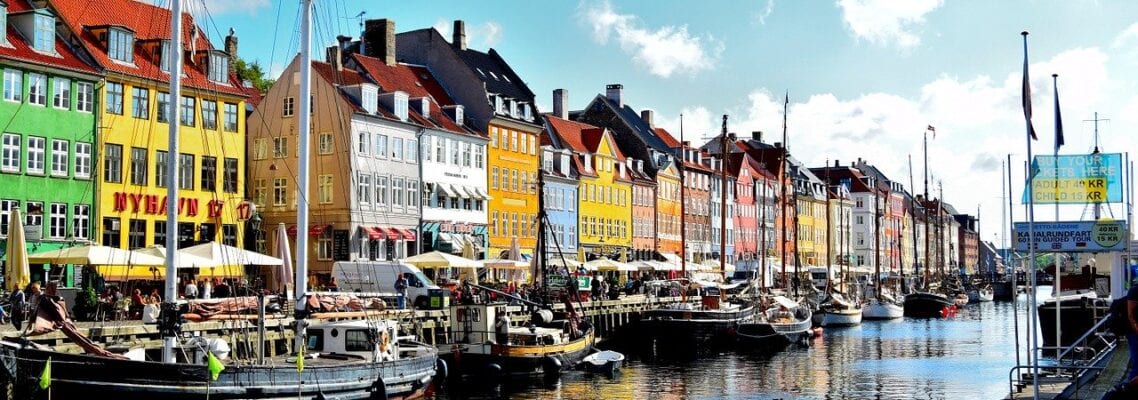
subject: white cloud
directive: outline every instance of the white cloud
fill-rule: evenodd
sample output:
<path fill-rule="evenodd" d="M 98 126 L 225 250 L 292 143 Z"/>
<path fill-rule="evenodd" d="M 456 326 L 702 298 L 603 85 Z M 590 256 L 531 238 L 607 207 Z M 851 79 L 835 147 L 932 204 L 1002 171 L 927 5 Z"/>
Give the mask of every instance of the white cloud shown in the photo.
<path fill-rule="evenodd" d="M 922 192 L 922 138 L 926 125 L 936 126 L 936 137 L 929 135 L 928 154 L 931 195 L 938 197 L 938 182 L 943 182 L 944 198 L 961 212 L 974 213 L 978 204 L 983 206 L 985 240 L 993 240 L 991 234 L 1000 231 L 1001 177 L 1000 165 L 1011 152 L 1015 179 L 1022 179 L 1021 164 L 1025 159 L 1025 137 L 1020 95 L 1021 69 L 1012 65 L 1003 79 L 978 76 L 965 79 L 945 75 L 923 85 L 915 97 L 877 92 L 844 99 L 826 92 L 805 97 L 791 92 L 788 123 L 789 147 L 795 157 L 810 166 L 819 166 L 839 160 L 845 166 L 859 158 L 868 160 L 892 178 L 910 188 L 907 156 L 912 156 L 915 192 Z M 1047 60 L 1031 64 L 1035 128 L 1041 139 L 1033 143 L 1036 153 L 1050 153 L 1054 121 L 1051 73 L 1058 73 L 1067 145 L 1063 149 L 1064 153 L 1089 152 L 1092 143 L 1090 123 L 1082 122 L 1098 110 L 1113 118 L 1114 126 L 1132 126 L 1138 122 L 1138 97 L 1130 92 L 1118 93 L 1123 101 L 1111 100 L 1114 82 L 1107 69 L 1108 56 L 1098 48 L 1075 48 L 1058 54 Z M 749 139 L 751 131 L 762 131 L 765 143 L 782 142 L 783 94 L 760 88 L 750 93 L 747 103 L 729 109 L 729 130 Z M 689 138 L 718 134 L 720 113 L 712 113 L 705 107 L 694 105 L 684 108 L 684 124 Z M 1108 151 L 1119 152 L 1138 146 L 1138 139 L 1117 131 L 1110 138 Z M 678 135 L 678 119 L 658 118 L 659 125 Z M 1023 185 L 1016 183 L 1014 194 L 1019 195 Z"/>
<path fill-rule="evenodd" d="M 487 49 L 496 45 L 501 40 L 503 29 L 501 25 L 494 21 L 488 21 L 478 25 L 467 25 L 466 30 L 467 42 L 469 47 L 481 49 Z M 440 18 L 431 26 L 436 30 L 447 40 L 452 40 L 453 21 Z"/>
<path fill-rule="evenodd" d="M 1120 48 L 1125 46 L 1130 42 L 1138 40 L 1138 21 L 1130 26 L 1114 38 L 1111 47 L 1116 48 Z"/>
<path fill-rule="evenodd" d="M 582 22 L 591 26 L 594 38 L 598 43 L 605 44 L 611 36 L 615 36 L 617 41 L 625 52 L 632 54 L 635 63 L 647 69 L 651 74 L 666 78 L 675 73 L 693 73 L 714 69 L 724 47 L 722 43 L 709 36 L 701 38 L 690 34 L 686 25 L 678 26 L 664 26 L 654 29 L 641 27 L 636 16 L 629 14 L 618 14 L 607 0 L 587 7 L 583 4 L 579 17 Z"/>
<path fill-rule="evenodd" d="M 892 44 L 903 50 L 911 49 L 920 43 L 919 28 L 925 21 L 924 16 L 942 5 L 944 0 L 838 0 L 837 5 L 841 8 L 845 24 L 855 37 L 866 40 L 874 44 L 884 46 Z"/>
<path fill-rule="evenodd" d="M 756 17 L 757 20 L 760 25 L 765 25 L 766 19 L 768 17 L 772 14 L 775 4 L 775 0 L 767 0 L 765 7 L 760 11 Z"/>
<path fill-rule="evenodd" d="M 231 0 L 202 0 L 203 4 L 210 14 L 215 16 L 228 13 L 239 13 L 252 14 L 262 8 L 266 7 L 270 4 L 269 0 L 241 0 L 237 1 Z"/>

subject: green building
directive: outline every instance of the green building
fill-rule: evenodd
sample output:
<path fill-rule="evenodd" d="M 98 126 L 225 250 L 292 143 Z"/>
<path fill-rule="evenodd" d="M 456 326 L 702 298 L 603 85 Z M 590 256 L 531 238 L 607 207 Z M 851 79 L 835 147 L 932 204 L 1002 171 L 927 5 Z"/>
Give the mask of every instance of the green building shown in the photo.
<path fill-rule="evenodd" d="M 97 132 L 96 93 L 101 80 L 100 71 L 85 61 L 89 58 L 67 44 L 55 32 L 57 16 L 48 9 L 33 9 L 26 0 L 0 1 L 0 20 L 6 28 L 0 38 L 0 149 L 0 255 L 5 252 L 12 209 L 19 207 L 24 220 L 29 253 L 88 243 L 90 239 L 92 214 L 96 201 L 94 188 L 97 169 L 94 144 Z M 31 265 L 32 281 L 62 280 L 64 286 L 75 286 L 75 272 L 71 266 Z M 122 168 L 106 164 L 102 168 Z"/>

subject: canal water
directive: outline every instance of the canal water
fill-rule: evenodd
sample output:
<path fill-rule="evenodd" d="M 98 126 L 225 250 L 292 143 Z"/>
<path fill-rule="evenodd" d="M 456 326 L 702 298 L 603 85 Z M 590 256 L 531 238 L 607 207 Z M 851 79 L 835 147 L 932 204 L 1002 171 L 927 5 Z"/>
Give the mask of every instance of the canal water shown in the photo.
<path fill-rule="evenodd" d="M 1008 372 L 1016 360 L 1013 310 L 1018 319 L 1020 331 L 1024 333 L 1027 303 L 1022 295 L 1016 304 L 1004 302 L 975 304 L 963 309 L 954 317 L 943 319 L 905 319 L 886 322 L 867 321 L 858 327 L 829 329 L 808 348 L 791 347 L 772 356 L 727 352 L 684 361 L 650 359 L 630 353 L 624 369 L 615 377 L 594 376 L 579 372 L 568 373 L 555 380 L 516 380 L 493 385 L 477 381 L 439 387 L 434 399 L 776 399 L 999 399 L 1008 393 Z M 1027 341 L 1021 332 L 1020 342 Z"/>

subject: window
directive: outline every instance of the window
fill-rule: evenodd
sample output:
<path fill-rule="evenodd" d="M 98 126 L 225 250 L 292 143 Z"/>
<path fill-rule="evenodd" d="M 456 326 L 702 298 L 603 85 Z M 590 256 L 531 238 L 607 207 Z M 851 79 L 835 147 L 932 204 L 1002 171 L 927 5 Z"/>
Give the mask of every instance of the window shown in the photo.
<path fill-rule="evenodd" d="M 84 82 L 80 82 L 76 84 L 76 110 L 83 112 L 92 112 L 94 99 L 94 87 L 92 83 Z"/>
<path fill-rule="evenodd" d="M 211 53 L 209 57 L 208 74 L 211 81 L 222 83 L 228 83 L 228 58 L 222 53 L 216 51 Z"/>
<path fill-rule="evenodd" d="M 284 178 L 274 178 L 273 185 L 274 192 L 273 203 L 274 206 L 285 206 L 287 203 L 287 180 Z"/>
<path fill-rule="evenodd" d="M 375 155 L 378 157 L 385 158 L 387 157 L 388 139 L 387 135 L 377 134 L 375 137 Z"/>
<path fill-rule="evenodd" d="M 253 160 L 264 160 L 267 156 L 267 143 L 265 138 L 257 138 L 252 141 L 251 149 L 252 153 L 251 156 Z"/>
<path fill-rule="evenodd" d="M 317 239 L 317 254 L 316 256 L 318 260 L 333 260 L 333 244 L 332 239 L 330 236 L 322 234 Z"/>
<path fill-rule="evenodd" d="M 66 177 L 68 168 L 67 158 L 72 155 L 67 154 L 71 152 L 71 143 L 66 140 L 52 139 L 51 142 L 51 173 L 52 177 Z"/>
<path fill-rule="evenodd" d="M 472 157 L 471 143 L 463 142 L 461 143 L 462 159 L 462 167 L 471 167 L 471 155 Z"/>
<path fill-rule="evenodd" d="M 19 172 L 21 163 L 21 136 L 17 134 L 5 133 L 2 137 L 2 153 L 0 153 L 0 170 L 7 172 Z"/>
<path fill-rule="evenodd" d="M 212 130 L 217 128 L 217 102 L 210 100 L 202 100 L 201 105 L 201 119 L 203 128 Z"/>
<path fill-rule="evenodd" d="M 156 152 L 155 176 L 156 187 L 167 187 L 168 163 L 168 152 L 160 150 Z"/>
<path fill-rule="evenodd" d="M 75 143 L 75 169 L 74 173 L 76 178 L 89 178 L 91 173 L 92 163 L 91 159 L 92 155 L 92 145 L 89 143 Z"/>
<path fill-rule="evenodd" d="M 498 140 L 498 128 L 496 127 L 490 127 L 489 143 L 490 147 L 495 148 L 497 148 Z"/>
<path fill-rule="evenodd" d="M 476 144 L 474 147 L 474 164 L 475 168 L 482 169 L 484 162 L 484 153 L 485 149 L 484 146 L 480 144 Z"/>
<path fill-rule="evenodd" d="M 146 247 L 145 240 L 146 242 L 146 221 L 139 219 L 129 219 L 128 244 L 128 249 L 137 249 Z"/>
<path fill-rule="evenodd" d="M 228 132 L 238 132 L 238 122 L 237 105 L 232 103 L 224 103 L 224 130 Z"/>
<path fill-rule="evenodd" d="M 273 137 L 274 151 L 274 158 L 283 158 L 287 156 L 288 144 L 288 137 Z"/>
<path fill-rule="evenodd" d="M 224 161 L 223 190 L 227 193 L 238 193 L 238 159 L 234 158 L 225 158 Z"/>
<path fill-rule="evenodd" d="M 73 208 L 73 213 L 72 217 L 73 223 L 73 230 L 72 237 L 75 239 L 85 239 L 89 238 L 89 227 L 90 211 L 88 205 L 75 205 Z"/>
<path fill-rule="evenodd" d="M 391 200 L 393 206 L 402 207 L 404 204 L 403 200 L 404 196 L 404 178 L 393 178 L 391 181 Z"/>
<path fill-rule="evenodd" d="M 265 204 L 266 194 L 266 179 L 254 179 L 253 192 L 253 199 L 255 203 L 259 206 L 263 206 Z"/>
<path fill-rule="evenodd" d="M 155 220 L 153 224 L 154 234 L 153 233 L 154 240 L 153 244 L 160 246 L 166 247 L 166 240 L 167 234 L 166 226 L 166 222 L 163 218 L 163 220 Z"/>
<path fill-rule="evenodd" d="M 45 167 L 45 156 L 46 138 L 29 136 L 27 140 L 27 156 L 26 173 L 43 175 Z"/>
<path fill-rule="evenodd" d="M 417 161 L 417 151 L 418 145 L 417 141 L 409 139 L 406 144 L 405 156 L 405 160 L 413 163 Z"/>
<path fill-rule="evenodd" d="M 148 178 L 148 150 L 144 148 L 131 147 L 131 163 L 130 167 L 131 175 L 131 184 L 138 185 L 146 185 Z"/>
<path fill-rule="evenodd" d="M 55 108 L 66 109 L 70 109 L 71 96 L 71 83 L 69 79 L 57 77 L 53 79 L 53 105 Z"/>
<path fill-rule="evenodd" d="M 435 151 L 435 161 L 442 164 L 446 164 L 445 151 L 445 140 L 442 138 L 436 138 L 434 145 Z"/>
<path fill-rule="evenodd" d="M 30 104 L 42 105 L 46 105 L 46 79 L 45 75 L 37 73 L 29 73 L 29 86 L 28 99 Z"/>
<path fill-rule="evenodd" d="M 103 230 L 102 245 L 117 248 L 121 246 L 121 234 L 120 219 L 112 217 L 104 217 L 102 221 L 103 225 Z"/>
<path fill-rule="evenodd" d="M 12 210 L 19 206 L 19 200 L 0 200 L 0 236 L 7 236 L 9 227 L 10 218 Z"/>
<path fill-rule="evenodd" d="M 183 153 L 179 155 L 179 189 L 193 190 L 194 188 L 193 181 L 194 183 L 194 155 Z"/>
<path fill-rule="evenodd" d="M 333 202 L 333 175 L 329 174 L 318 175 L 318 202 L 321 204 L 329 204 Z"/>
<path fill-rule="evenodd" d="M 357 199 L 360 204 L 367 204 L 371 203 L 372 186 L 371 188 L 372 175 L 360 173 L 357 179 Z"/>
<path fill-rule="evenodd" d="M 451 139 L 447 139 L 447 145 L 450 151 L 451 157 L 451 164 L 456 165 L 460 165 L 460 147 L 459 142 Z"/>
<path fill-rule="evenodd" d="M 517 191 L 518 191 L 519 186 L 518 175 L 518 171 L 516 170 L 511 170 L 511 182 L 512 190 L 516 192 Z"/>
<path fill-rule="evenodd" d="M 283 99 L 282 110 L 282 117 L 290 117 L 294 115 L 295 109 L 295 99 L 292 97 L 287 97 Z"/>
<path fill-rule="evenodd" d="M 407 206 L 413 208 L 417 208 L 419 201 L 419 195 L 418 191 L 419 181 L 407 181 Z"/>
<path fill-rule="evenodd" d="M 6 69 L 4 70 L 3 95 L 5 100 L 17 102 L 22 101 L 23 93 L 23 74 L 21 70 Z"/>
<path fill-rule="evenodd" d="M 364 155 L 368 154 L 368 153 L 371 148 L 370 137 L 370 133 L 366 132 L 359 132 L 357 136 L 358 136 L 358 143 L 357 150 L 359 154 Z"/>
<path fill-rule="evenodd" d="M 386 207 L 388 203 L 388 178 L 385 176 L 376 176 L 375 197 L 375 202 L 378 207 Z"/>
<path fill-rule="evenodd" d="M 402 160 L 404 142 L 403 138 L 396 137 L 392 139 L 392 149 L 391 156 L 393 160 Z"/>
<path fill-rule="evenodd" d="M 63 239 L 66 235 L 67 205 L 59 203 L 51 203 L 49 210 L 49 222 L 48 237 L 55 239 Z"/>
<path fill-rule="evenodd" d="M 529 147 L 529 151 L 530 155 L 536 155 L 536 140 L 535 136 L 531 135 L 528 135 Z"/>
<path fill-rule="evenodd" d="M 144 88 L 134 87 L 132 90 L 132 117 L 140 119 L 149 119 L 149 89 Z M 160 92 L 158 95 L 158 122 L 168 122 L 168 109 L 167 105 L 169 101 L 169 94 Z"/>
<path fill-rule="evenodd" d="M 491 175 L 490 184 L 492 189 L 498 189 L 498 167 L 492 167 L 491 170 Z"/>
<path fill-rule="evenodd" d="M 516 131 L 509 131 L 510 139 L 511 140 L 510 145 L 510 150 L 513 151 L 517 151 L 518 147 L 518 132 Z"/>
<path fill-rule="evenodd" d="M 493 211 L 491 215 L 490 223 L 490 227 L 489 227 L 491 235 L 498 235 L 498 211 Z"/>
<path fill-rule="evenodd" d="M 123 114 L 123 103 L 124 89 L 122 83 L 107 82 L 105 86 L 105 112 L 112 114 L 121 115 Z"/>
<path fill-rule="evenodd" d="M 230 246 L 237 246 L 237 226 L 232 224 L 223 224 L 222 227 L 222 244 Z"/>
<path fill-rule="evenodd" d="M 181 99 L 181 111 L 180 120 L 182 125 L 187 126 L 195 126 L 195 109 L 196 99 L 188 96 L 183 96 Z"/>
<path fill-rule="evenodd" d="M 332 154 L 334 149 L 334 144 L 333 137 L 332 133 L 328 132 L 321 132 L 318 137 L 318 148 L 319 154 Z"/>
<path fill-rule="evenodd" d="M 202 156 L 201 190 L 206 191 L 216 191 L 216 186 L 217 161 L 216 157 L 208 156 Z"/>
<path fill-rule="evenodd" d="M 33 47 L 40 52 L 50 53 L 54 53 L 55 33 L 55 20 L 53 16 L 37 13 L 34 18 L 34 32 Z"/>
<path fill-rule="evenodd" d="M 114 28 L 110 28 L 108 32 L 108 48 L 107 53 L 110 58 L 120 61 L 129 63 L 133 63 L 133 33 L 123 30 Z"/>

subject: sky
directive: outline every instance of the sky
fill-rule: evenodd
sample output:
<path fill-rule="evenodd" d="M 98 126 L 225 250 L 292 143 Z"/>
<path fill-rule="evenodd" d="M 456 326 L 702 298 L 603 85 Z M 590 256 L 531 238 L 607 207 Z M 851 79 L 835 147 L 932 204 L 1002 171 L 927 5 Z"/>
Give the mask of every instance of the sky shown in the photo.
<path fill-rule="evenodd" d="M 550 112 L 554 88 L 568 89 L 570 109 L 581 109 L 608 84 L 623 83 L 625 103 L 636 109 L 654 109 L 657 125 L 679 134 L 695 143 L 718 133 L 722 115 L 728 115 L 729 130 L 743 136 L 761 130 L 767 142 L 781 141 L 784 96 L 789 96 L 787 139 L 793 156 L 811 166 L 866 159 L 909 189 L 908 157 L 912 156 L 917 193 L 922 192 L 922 141 L 928 139 L 928 163 L 933 197 L 943 188 L 943 198 L 963 213 L 981 213 L 981 238 L 1000 243 L 1005 205 L 1001 168 L 1009 153 L 1012 159 L 1015 220 L 1027 220 L 1020 203 L 1027 140 L 1021 98 L 1024 55 L 1023 31 L 1027 31 L 1034 127 L 1041 138 L 1033 143 L 1034 154 L 1053 152 L 1055 119 L 1052 74 L 1057 74 L 1066 142 L 1060 154 L 1087 154 L 1094 148 L 1095 112 L 1102 121 L 1098 124 L 1101 151 L 1125 153 L 1137 148 L 1138 113 L 1138 2 L 1121 0 L 984 0 L 690 1 L 441 1 L 419 2 L 316 0 L 314 44 L 323 49 L 340 34 L 358 37 L 362 19 L 393 18 L 398 32 L 435 26 L 448 39 L 453 20 L 466 20 L 469 47 L 479 50 L 497 49 L 536 94 L 539 111 Z M 275 76 L 298 53 L 298 0 L 190 0 L 190 6 L 216 46 L 231 26 L 240 39 L 239 57 L 261 63 Z M 1060 206 L 1061 220 L 1078 219 L 1090 213 L 1082 205 Z M 1055 220 L 1054 206 L 1036 206 L 1036 220 Z M 1124 220 L 1123 206 L 1116 205 L 1107 214 Z"/>

